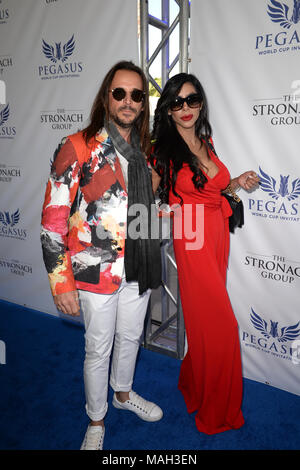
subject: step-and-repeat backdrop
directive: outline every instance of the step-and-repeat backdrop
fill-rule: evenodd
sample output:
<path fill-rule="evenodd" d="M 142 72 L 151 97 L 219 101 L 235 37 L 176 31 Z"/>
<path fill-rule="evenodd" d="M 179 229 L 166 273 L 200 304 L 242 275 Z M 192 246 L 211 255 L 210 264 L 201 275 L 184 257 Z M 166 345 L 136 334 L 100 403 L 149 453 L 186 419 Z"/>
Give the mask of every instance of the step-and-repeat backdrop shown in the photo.
<path fill-rule="evenodd" d="M 39 236 L 42 204 L 53 153 L 62 137 L 75 132 L 87 124 L 92 103 L 107 71 L 117 62 L 124 59 L 138 63 L 137 12 L 136 2 L 131 0 L 30 0 L 0 0 L 0 298 L 56 315 L 43 262 Z"/>
<path fill-rule="evenodd" d="M 205 87 L 209 99 L 216 149 L 234 176 L 253 168 L 261 178 L 261 187 L 250 194 L 239 191 L 245 207 L 245 226 L 231 237 L 231 251 L 228 279 L 228 288 L 239 324 L 245 377 L 268 383 L 296 394 L 300 394 L 300 310 L 299 306 L 300 268 L 300 166 L 299 162 L 300 124 L 300 1 L 287 0 L 283 3 L 275 0 L 194 0 L 191 4 L 191 71 L 197 75 Z M 43 262 L 39 236 L 41 207 L 54 149 L 63 136 L 75 132 L 87 123 L 91 106 L 103 78 L 110 67 L 120 59 L 130 59 L 137 63 L 138 54 L 136 2 L 131 0 L 21 0 L 0 0 L 0 298 L 56 315 Z"/>
<path fill-rule="evenodd" d="M 250 193 L 240 190 L 238 194 L 243 201 L 245 209 L 245 225 L 231 236 L 231 250 L 228 277 L 228 288 L 240 329 L 244 376 L 278 387 L 296 394 L 300 394 L 300 175 L 299 151 L 300 133 L 300 1 L 250 0 L 198 0 L 191 3 L 191 71 L 200 79 L 207 93 L 216 149 L 234 177 L 249 169 L 254 169 L 261 178 L 260 188 Z"/>

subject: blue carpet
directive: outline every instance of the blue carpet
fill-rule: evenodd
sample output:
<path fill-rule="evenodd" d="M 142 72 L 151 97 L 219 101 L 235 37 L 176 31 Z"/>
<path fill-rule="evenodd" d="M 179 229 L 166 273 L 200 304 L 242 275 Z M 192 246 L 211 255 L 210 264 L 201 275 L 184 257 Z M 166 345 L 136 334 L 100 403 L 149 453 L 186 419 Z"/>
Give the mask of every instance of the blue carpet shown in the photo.
<path fill-rule="evenodd" d="M 84 407 L 85 403 L 82 373 L 84 354 L 84 327 L 59 318 L 0 300 L 0 340 L 6 344 L 6 364 L 0 364 L 0 417 L 0 450 L 79 450 L 88 422 Z M 158 403 L 164 411 L 164 419 L 155 423 L 146 423 L 130 412 L 117 410 L 111 404 L 105 420 L 106 428 L 104 449 L 139 450 L 295 450 L 300 448 L 300 397 L 254 381 L 244 379 L 243 411 L 246 423 L 243 428 L 211 436 L 197 432 L 193 415 L 188 415 L 182 396 L 176 387 L 181 361 L 141 348 L 137 364 L 134 387 L 139 394 Z M 113 391 L 109 390 L 109 404 L 112 398 Z"/>

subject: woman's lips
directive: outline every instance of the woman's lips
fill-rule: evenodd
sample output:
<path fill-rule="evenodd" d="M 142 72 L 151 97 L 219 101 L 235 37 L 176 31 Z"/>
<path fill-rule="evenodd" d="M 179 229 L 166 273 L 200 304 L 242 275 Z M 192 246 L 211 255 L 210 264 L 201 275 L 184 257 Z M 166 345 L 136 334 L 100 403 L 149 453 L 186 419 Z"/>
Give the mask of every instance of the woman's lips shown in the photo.
<path fill-rule="evenodd" d="M 181 117 L 181 120 L 186 121 L 188 121 L 192 119 L 193 117 L 193 116 L 191 113 L 190 115 L 186 115 Z"/>

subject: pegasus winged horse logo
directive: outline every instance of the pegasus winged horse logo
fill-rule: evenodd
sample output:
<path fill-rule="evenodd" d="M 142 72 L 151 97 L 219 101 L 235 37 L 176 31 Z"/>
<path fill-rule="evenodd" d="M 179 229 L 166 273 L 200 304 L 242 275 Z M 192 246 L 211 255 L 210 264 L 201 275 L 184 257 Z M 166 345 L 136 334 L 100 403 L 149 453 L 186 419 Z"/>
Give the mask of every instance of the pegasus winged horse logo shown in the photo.
<path fill-rule="evenodd" d="M 0 113 L 0 126 L 1 126 L 8 120 L 9 116 L 9 104 L 7 104 L 2 110 Z"/>
<path fill-rule="evenodd" d="M 294 325 L 282 327 L 279 334 L 278 327 L 278 322 L 273 322 L 275 321 L 270 320 L 270 327 L 269 329 L 266 321 L 262 318 L 251 308 L 251 313 L 250 317 L 253 325 L 258 331 L 260 331 L 263 336 L 267 338 L 267 339 L 271 337 L 276 339 L 280 342 L 284 342 L 291 341 L 297 338 L 300 334 L 300 322 Z"/>
<path fill-rule="evenodd" d="M 275 179 L 266 173 L 259 167 L 260 173 L 260 180 L 259 184 L 262 190 L 266 192 L 274 199 L 279 199 L 279 197 L 286 198 L 290 201 L 296 199 L 300 194 L 300 179 L 296 178 L 291 184 L 291 191 L 289 191 L 288 182 L 289 176 L 284 176 L 280 175 L 280 179 L 279 188 L 276 188 L 277 184 Z"/>
<path fill-rule="evenodd" d="M 50 60 L 55 63 L 59 61 L 65 62 L 70 55 L 72 55 L 73 51 L 74 51 L 75 45 L 74 35 L 72 35 L 72 36 L 67 43 L 63 45 L 63 49 L 61 46 L 61 42 L 57 43 L 55 43 L 55 47 L 49 44 L 43 40 L 43 46 L 42 48 L 45 55 Z"/>
<path fill-rule="evenodd" d="M 8 213 L 10 212 L 0 212 L 0 221 L 3 225 L 12 227 L 18 223 L 20 218 L 19 208 L 17 211 L 11 214 Z"/>
<path fill-rule="evenodd" d="M 268 10 L 267 12 L 273 22 L 278 23 L 284 28 L 289 29 L 293 24 L 297 24 L 300 19 L 300 0 L 294 0 L 294 5 L 292 14 L 289 18 L 289 7 L 285 3 L 279 2 L 275 0 L 269 0 L 272 5 L 268 5 Z"/>

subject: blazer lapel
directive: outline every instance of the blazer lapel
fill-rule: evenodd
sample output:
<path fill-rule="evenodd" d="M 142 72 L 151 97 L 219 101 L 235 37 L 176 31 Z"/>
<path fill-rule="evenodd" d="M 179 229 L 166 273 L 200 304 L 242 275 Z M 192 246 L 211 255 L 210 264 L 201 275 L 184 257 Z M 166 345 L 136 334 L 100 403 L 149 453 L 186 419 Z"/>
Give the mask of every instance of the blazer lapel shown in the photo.
<path fill-rule="evenodd" d="M 103 130 L 95 136 L 96 140 L 101 143 L 102 149 L 101 155 L 106 161 L 106 162 L 123 189 L 127 192 L 126 186 L 121 166 L 120 161 L 117 155 L 114 147 L 105 129 L 101 129 Z"/>

